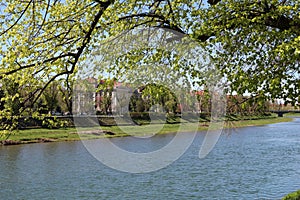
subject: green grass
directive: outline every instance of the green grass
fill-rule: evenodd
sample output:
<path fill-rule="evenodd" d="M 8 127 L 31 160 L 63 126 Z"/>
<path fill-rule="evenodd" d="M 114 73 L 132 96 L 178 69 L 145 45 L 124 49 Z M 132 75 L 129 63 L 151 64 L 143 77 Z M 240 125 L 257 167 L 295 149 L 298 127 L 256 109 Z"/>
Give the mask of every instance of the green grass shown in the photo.
<path fill-rule="evenodd" d="M 300 190 L 297 191 L 292 193 L 291 193 L 282 198 L 282 200 L 300 200 Z"/>
<path fill-rule="evenodd" d="M 106 137 L 121 137 L 131 135 L 144 137 L 149 136 L 156 134 L 165 134 L 170 133 L 183 132 L 202 131 L 210 129 L 217 129 L 223 126 L 222 122 L 218 123 L 211 124 L 207 122 L 195 123 L 191 123 L 183 120 L 183 123 L 167 124 L 155 124 L 136 126 L 110 126 L 94 127 L 75 129 L 76 128 L 54 129 L 35 129 L 21 130 L 10 135 L 8 138 L 9 141 L 13 141 L 18 144 L 21 143 L 26 143 L 60 141 L 69 141 L 90 139 L 94 139 Z M 292 118 L 285 117 L 281 118 L 274 118 L 262 119 L 250 120 L 228 121 L 224 123 L 224 128 L 236 128 L 250 126 L 259 126 L 267 124 L 275 123 L 292 121 Z M 99 133 L 100 130 L 108 133 L 107 134 Z"/>
<path fill-rule="evenodd" d="M 288 114 L 284 114 L 284 116 L 289 117 L 300 117 L 300 113 L 286 113 Z"/>
<path fill-rule="evenodd" d="M 283 122 L 289 122 L 293 120 L 292 118 L 284 117 L 279 117 L 277 118 L 259 119 L 252 120 L 248 120 L 230 121 L 226 122 L 225 128 L 235 128 L 251 126 L 260 126 L 268 124 L 278 123 Z"/>
<path fill-rule="evenodd" d="M 48 139 L 58 141 L 74 140 L 78 140 L 79 138 L 75 128 L 68 128 L 64 129 L 35 129 L 21 130 L 11 134 L 8 139 L 11 140 L 16 141 L 20 141 L 23 143 L 38 141 L 39 141 L 43 139 Z"/>

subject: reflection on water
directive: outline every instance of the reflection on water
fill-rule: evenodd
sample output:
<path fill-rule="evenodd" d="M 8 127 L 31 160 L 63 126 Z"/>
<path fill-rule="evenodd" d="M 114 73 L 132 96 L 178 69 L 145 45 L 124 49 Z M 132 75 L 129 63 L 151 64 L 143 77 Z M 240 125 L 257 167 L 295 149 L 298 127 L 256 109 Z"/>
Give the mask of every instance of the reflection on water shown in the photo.
<path fill-rule="evenodd" d="M 133 174 L 118 172 L 103 165 L 95 159 L 88 153 L 80 142 L 67 142 L 40 144 L 34 144 L 14 146 L 0 146 L 0 199 L 142 199 L 270 199 L 278 199 L 284 195 L 300 188 L 300 118 L 295 118 L 294 122 L 276 124 L 258 127 L 250 127 L 238 129 L 231 135 L 223 134 L 217 145 L 207 157 L 200 160 L 197 155 L 205 133 L 199 133 L 193 144 L 181 158 L 168 167 L 158 171 L 146 174 Z M 163 146 L 174 136 L 164 135 L 146 139 L 118 138 L 113 139 L 114 143 L 133 152 L 140 152 L 154 150 Z"/>

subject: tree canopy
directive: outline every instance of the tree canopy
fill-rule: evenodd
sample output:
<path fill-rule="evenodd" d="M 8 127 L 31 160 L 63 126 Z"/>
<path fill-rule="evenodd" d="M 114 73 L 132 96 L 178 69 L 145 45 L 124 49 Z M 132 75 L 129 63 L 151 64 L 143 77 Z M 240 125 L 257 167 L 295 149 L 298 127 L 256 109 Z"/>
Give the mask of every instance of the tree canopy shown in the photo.
<path fill-rule="evenodd" d="M 134 29 L 138 27 L 153 27 L 173 30 L 195 40 L 209 51 L 214 63 L 221 72 L 226 81 L 224 83 L 228 92 L 236 92 L 240 94 L 248 93 L 254 96 L 266 96 L 271 99 L 280 98 L 296 103 L 299 99 L 299 90 L 300 82 L 299 78 L 300 44 L 300 0 L 209 0 L 205 1 L 185 0 L 109 0 L 105 1 L 97 0 L 5 0 L 0 2 L 0 41 L 1 45 L 0 54 L 0 82 L 5 92 L 1 102 L 16 102 L 20 105 L 17 109 L 15 104 L 7 103 L 1 111 L 0 116 L 5 117 L 25 114 L 39 100 L 46 89 L 54 80 L 58 81 L 72 93 L 71 85 L 78 66 L 78 62 L 84 60 L 97 45 L 108 38 L 117 36 L 124 31 Z M 187 68 L 193 79 L 201 83 L 201 75 L 191 68 Z"/>

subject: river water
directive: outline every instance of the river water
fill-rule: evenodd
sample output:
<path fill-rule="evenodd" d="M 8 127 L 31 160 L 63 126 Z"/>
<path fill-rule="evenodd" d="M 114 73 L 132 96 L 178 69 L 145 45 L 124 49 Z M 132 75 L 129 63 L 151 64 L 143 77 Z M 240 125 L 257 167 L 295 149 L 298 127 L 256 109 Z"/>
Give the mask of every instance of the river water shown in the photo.
<path fill-rule="evenodd" d="M 209 155 L 203 159 L 198 158 L 199 149 L 204 136 L 202 132 L 198 134 L 193 143 L 182 157 L 167 167 L 157 171 L 143 174 L 136 174 L 121 172 L 107 167 L 90 155 L 81 142 L 63 142 L 40 144 L 32 144 L 13 146 L 0 146 L 0 199 L 279 199 L 287 193 L 300 189 L 300 118 L 295 118 L 293 122 L 281 123 L 257 127 L 248 127 L 227 131 L 223 134 L 215 147 Z M 138 151 L 148 145 L 150 140 L 155 147 L 163 146 L 173 135 L 169 134 L 156 136 L 150 139 L 136 141 L 129 138 L 114 138 L 112 141 L 123 145 L 134 151 Z"/>

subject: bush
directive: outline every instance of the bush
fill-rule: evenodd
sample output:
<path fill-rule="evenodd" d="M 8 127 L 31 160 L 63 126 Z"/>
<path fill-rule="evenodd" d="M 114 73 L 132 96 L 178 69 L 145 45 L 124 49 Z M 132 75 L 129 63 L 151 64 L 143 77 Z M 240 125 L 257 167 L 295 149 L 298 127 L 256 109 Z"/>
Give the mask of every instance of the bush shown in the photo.
<path fill-rule="evenodd" d="M 284 199 L 281 200 L 300 200 L 300 190 L 297 191 L 289 194 L 282 198 Z"/>
<path fill-rule="evenodd" d="M 152 118 L 157 119 L 163 119 L 167 116 L 166 115 L 165 113 L 147 112 L 131 112 L 130 115 L 131 118 L 134 119 L 146 120 L 150 120 Z M 151 118 L 150 117 L 151 115 Z"/>

